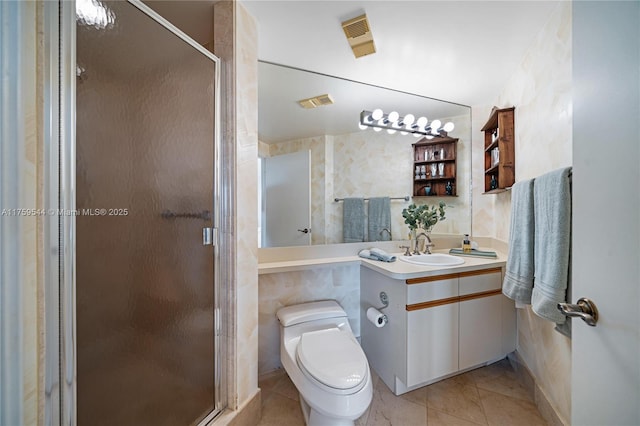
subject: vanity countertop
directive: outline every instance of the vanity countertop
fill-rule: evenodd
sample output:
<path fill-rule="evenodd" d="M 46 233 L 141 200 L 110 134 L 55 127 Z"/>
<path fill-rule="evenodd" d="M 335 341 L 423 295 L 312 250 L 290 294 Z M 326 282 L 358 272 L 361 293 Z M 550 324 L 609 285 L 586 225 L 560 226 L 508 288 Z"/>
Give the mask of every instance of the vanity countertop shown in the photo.
<path fill-rule="evenodd" d="M 465 260 L 464 264 L 452 266 L 430 266 L 413 264 L 398 260 L 390 263 L 371 260 L 362 258 L 356 255 L 335 257 L 326 257 L 310 259 L 259 263 L 258 268 L 259 274 L 264 274 L 305 270 L 323 267 L 329 267 L 353 265 L 361 265 L 394 279 L 405 279 L 454 273 L 497 267 L 503 267 L 506 263 L 506 255 L 497 251 L 498 258 L 485 258 L 466 256 L 461 257 Z M 434 253 L 448 253 L 448 249 L 434 250 Z M 402 253 L 393 253 L 399 257 Z"/>
<path fill-rule="evenodd" d="M 452 266 L 435 266 L 417 265 L 399 260 L 389 263 L 365 259 L 361 259 L 361 264 L 366 267 L 382 274 L 390 278 L 403 280 L 413 278 L 432 276 L 476 270 L 506 266 L 506 255 L 496 251 L 498 258 L 487 258 L 467 256 L 459 256 L 465 260 L 464 264 Z M 435 250 L 434 253 L 449 253 L 448 249 L 443 250 Z M 401 253 L 393 253 L 399 257 Z"/>
<path fill-rule="evenodd" d="M 354 265 L 361 264 L 360 260 L 365 260 L 357 256 L 343 256 L 339 257 L 328 257 L 308 259 L 268 262 L 258 263 L 258 275 L 265 274 L 298 271 L 303 270 L 313 269 L 321 267 L 328 267 Z"/>

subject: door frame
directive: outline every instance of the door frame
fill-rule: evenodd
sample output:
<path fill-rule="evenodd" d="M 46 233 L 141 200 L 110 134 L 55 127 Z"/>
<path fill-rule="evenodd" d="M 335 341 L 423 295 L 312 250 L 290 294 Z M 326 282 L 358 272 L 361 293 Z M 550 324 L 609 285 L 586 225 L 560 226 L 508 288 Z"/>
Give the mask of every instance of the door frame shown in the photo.
<path fill-rule="evenodd" d="M 60 212 L 75 212 L 76 162 L 75 120 L 76 116 L 75 92 L 76 66 L 76 23 L 75 0 L 61 0 L 54 2 L 43 1 L 44 60 L 43 105 L 44 146 L 43 173 L 44 179 L 43 196 L 45 209 L 55 209 L 59 214 L 48 215 L 43 223 L 44 271 L 45 288 L 44 301 L 44 377 L 45 382 L 44 411 L 45 424 L 76 425 L 77 395 L 77 360 L 75 291 L 76 227 L 74 214 L 60 214 Z M 214 171 L 213 217 L 214 237 L 214 360 L 214 410 L 202 419 L 201 425 L 209 423 L 226 408 L 228 400 L 227 371 L 228 335 L 230 302 L 220 299 L 230 293 L 222 288 L 227 272 L 221 270 L 231 263 L 232 255 L 230 234 L 216 232 L 220 227 L 220 219 L 229 216 L 232 205 L 221 192 L 222 166 L 224 152 L 221 148 L 221 115 L 220 102 L 221 60 L 139 0 L 126 0 L 131 4 L 215 63 L 214 86 Z"/>

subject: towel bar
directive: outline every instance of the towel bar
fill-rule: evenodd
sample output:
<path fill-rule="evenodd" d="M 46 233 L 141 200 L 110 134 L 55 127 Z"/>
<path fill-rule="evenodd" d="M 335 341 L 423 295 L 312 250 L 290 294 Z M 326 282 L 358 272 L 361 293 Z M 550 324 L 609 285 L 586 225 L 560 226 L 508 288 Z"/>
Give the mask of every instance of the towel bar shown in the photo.
<path fill-rule="evenodd" d="M 390 197 L 390 200 L 401 200 L 408 201 L 410 200 L 410 196 L 406 196 L 404 197 Z M 337 202 L 344 201 L 344 198 L 336 198 L 335 197 L 334 202 Z M 368 198 L 363 198 L 364 201 L 368 201 L 370 199 Z"/>

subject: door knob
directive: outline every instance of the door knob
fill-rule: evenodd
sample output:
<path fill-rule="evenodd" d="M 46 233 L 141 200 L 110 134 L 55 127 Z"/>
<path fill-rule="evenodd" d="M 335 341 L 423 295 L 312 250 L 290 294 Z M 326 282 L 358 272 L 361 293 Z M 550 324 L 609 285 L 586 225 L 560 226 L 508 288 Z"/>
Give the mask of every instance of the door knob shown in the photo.
<path fill-rule="evenodd" d="M 590 300 L 586 298 L 580 298 L 577 302 L 577 304 L 561 303 L 557 305 L 558 309 L 567 317 L 579 317 L 590 326 L 595 326 L 598 319 L 598 312 L 594 303 Z"/>
<path fill-rule="evenodd" d="M 298 229 L 298 231 L 303 233 L 306 234 L 311 232 L 311 229 L 309 228 L 306 228 L 302 229 Z"/>

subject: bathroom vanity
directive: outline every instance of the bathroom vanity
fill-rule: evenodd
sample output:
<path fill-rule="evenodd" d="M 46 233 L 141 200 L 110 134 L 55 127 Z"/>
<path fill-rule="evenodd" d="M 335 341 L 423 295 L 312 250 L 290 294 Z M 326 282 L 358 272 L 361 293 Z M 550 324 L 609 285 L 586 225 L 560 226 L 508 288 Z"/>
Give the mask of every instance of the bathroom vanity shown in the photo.
<path fill-rule="evenodd" d="M 421 267 L 400 262 L 385 265 L 380 262 L 363 262 L 361 268 L 361 343 L 371 366 L 394 393 L 399 395 L 442 379 L 500 359 L 515 350 L 516 316 L 514 302 L 502 295 L 501 289 L 504 259 L 478 259 L 466 257 L 463 266 L 445 268 Z M 389 303 L 387 307 L 381 310 L 387 317 L 388 323 L 380 329 L 366 319 L 366 311 L 370 307 L 382 308 L 380 292 L 386 293 Z"/>

